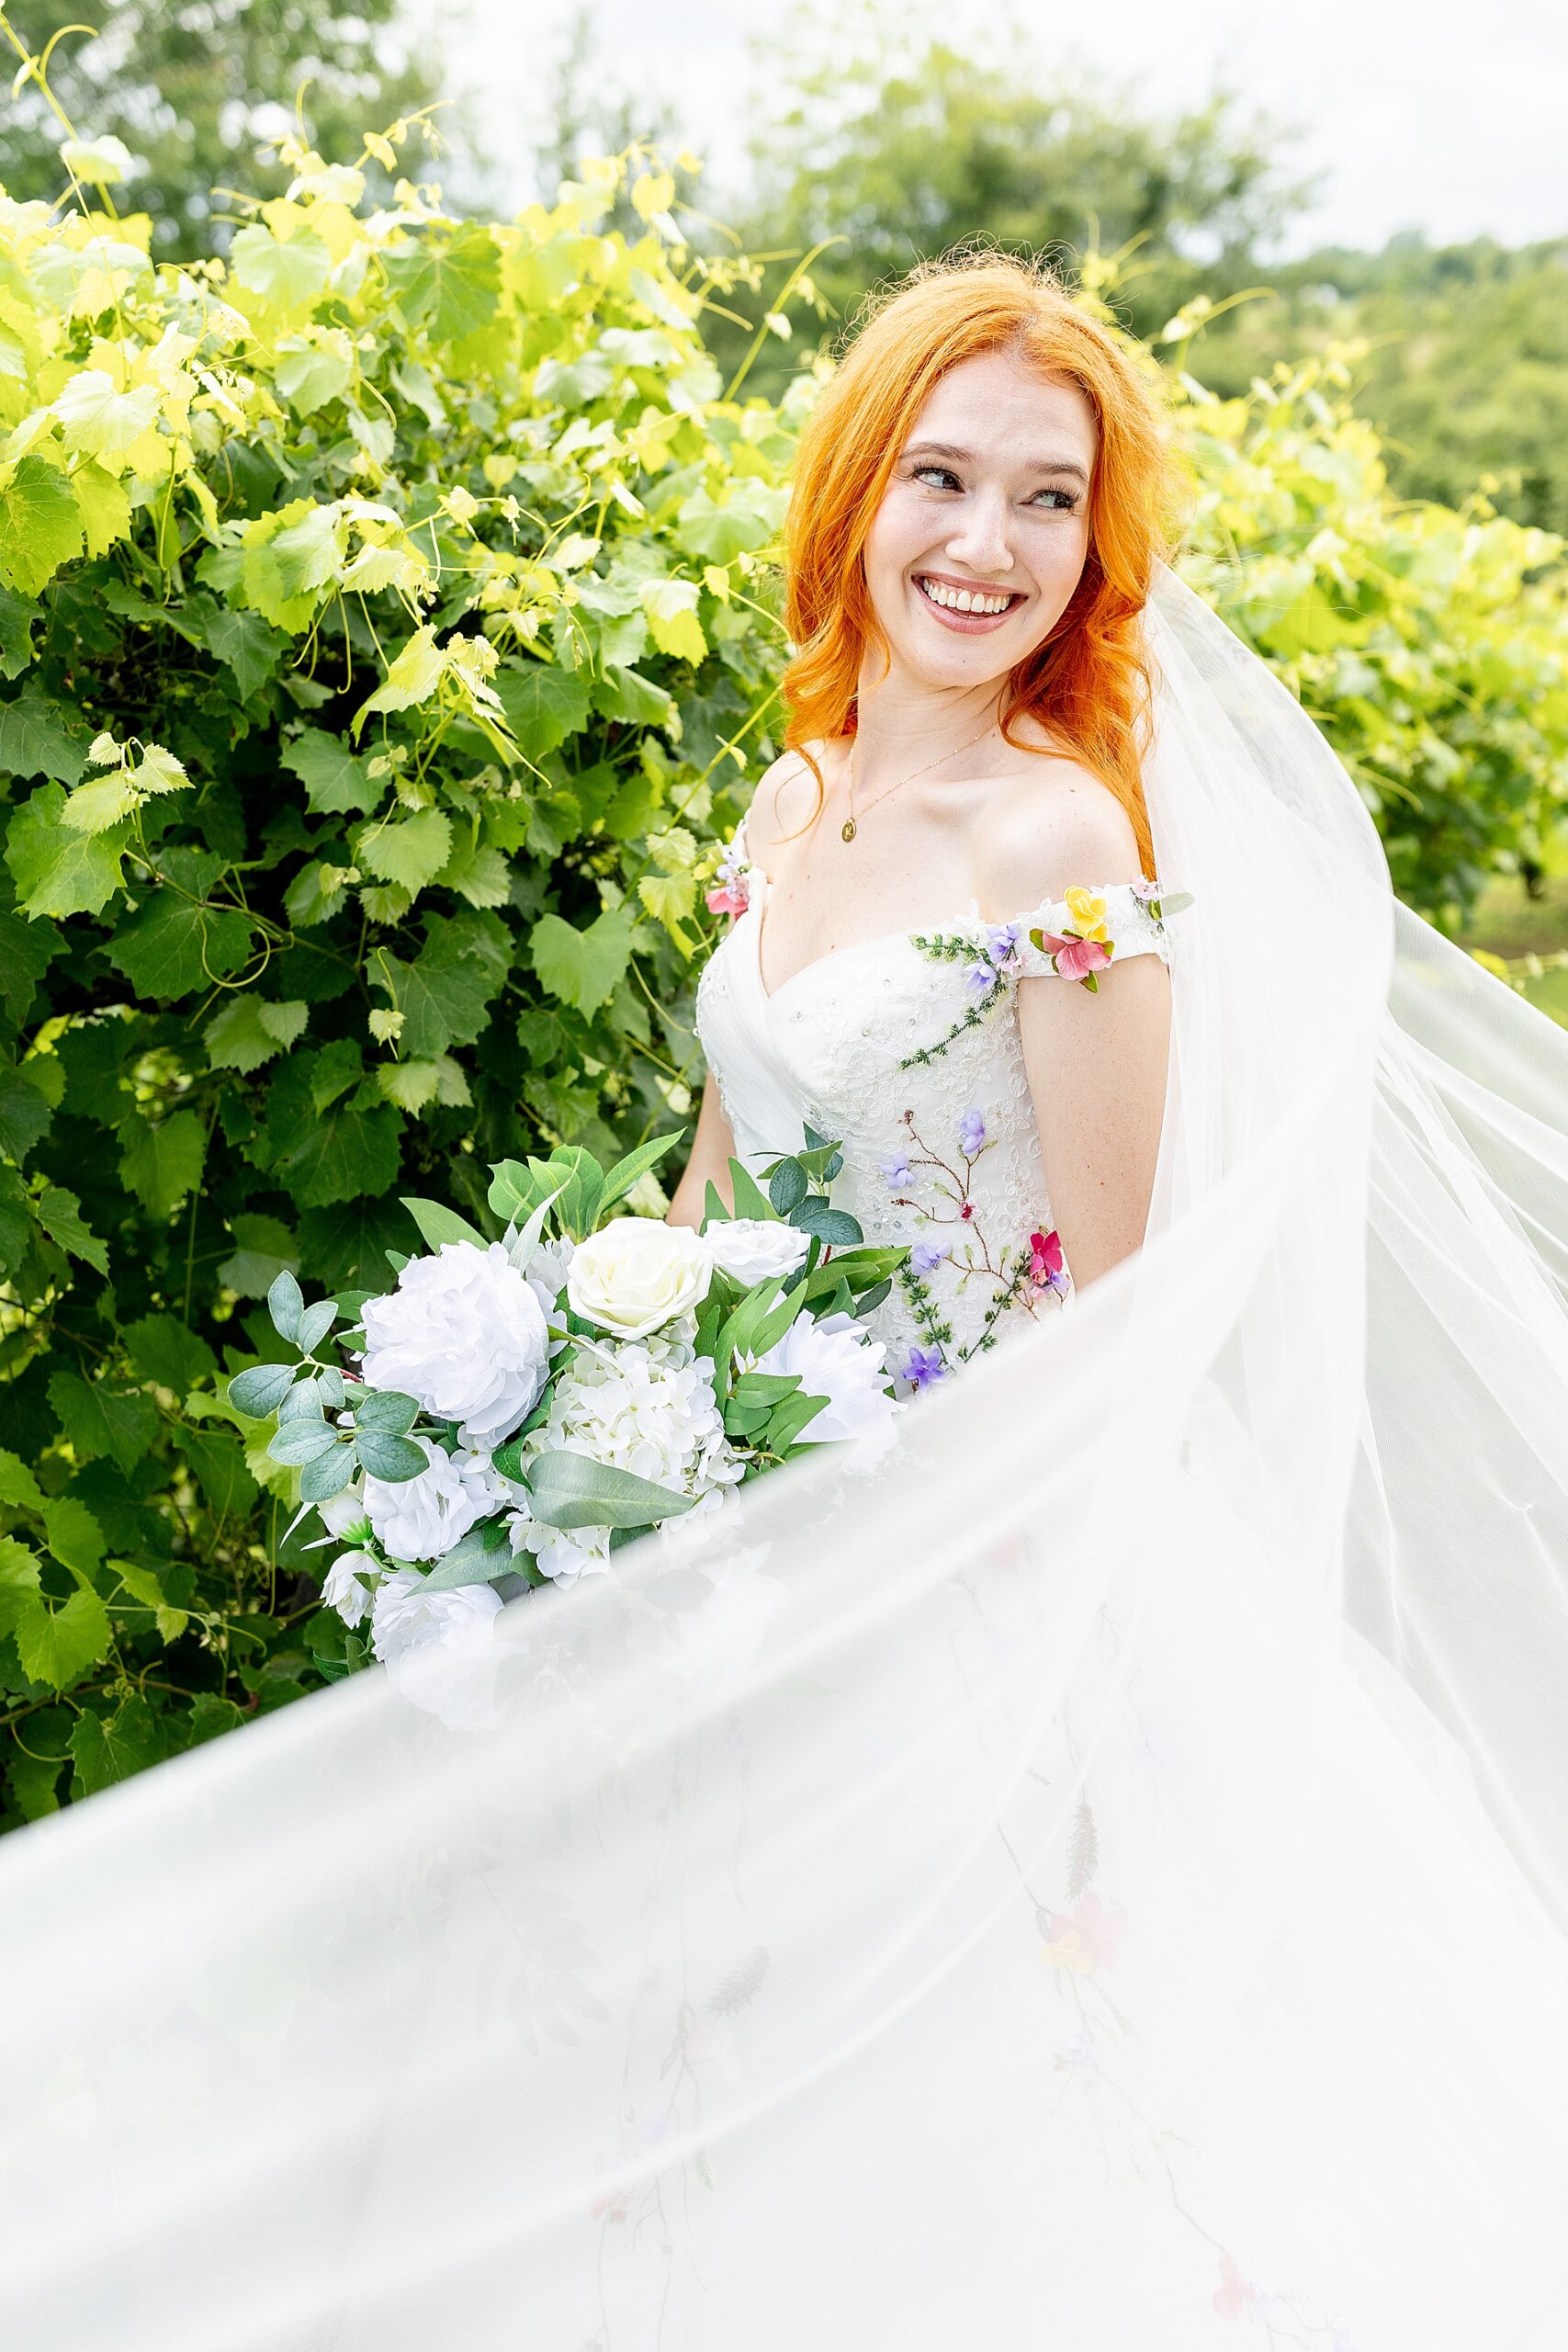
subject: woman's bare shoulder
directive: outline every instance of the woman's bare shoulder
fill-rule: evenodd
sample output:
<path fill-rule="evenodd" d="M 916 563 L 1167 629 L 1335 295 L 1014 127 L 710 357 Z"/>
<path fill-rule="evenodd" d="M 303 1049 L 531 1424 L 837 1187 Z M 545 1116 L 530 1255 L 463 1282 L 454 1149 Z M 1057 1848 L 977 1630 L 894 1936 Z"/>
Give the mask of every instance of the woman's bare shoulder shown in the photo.
<path fill-rule="evenodd" d="M 1142 867 L 1136 835 L 1128 811 L 1102 779 L 1080 762 L 1062 754 L 1040 754 L 1028 772 L 998 777 L 983 808 L 974 842 L 975 894 L 984 914 L 997 920 L 1059 899 L 1069 886 L 1096 886 L 1136 879 Z"/>
<path fill-rule="evenodd" d="M 769 853 L 796 834 L 814 814 L 818 799 L 817 780 L 808 761 L 800 750 L 788 750 L 774 760 L 759 779 L 746 816 L 746 846 L 750 857 L 766 865 Z M 836 747 L 815 742 L 806 748 L 820 766 L 835 756 Z"/>

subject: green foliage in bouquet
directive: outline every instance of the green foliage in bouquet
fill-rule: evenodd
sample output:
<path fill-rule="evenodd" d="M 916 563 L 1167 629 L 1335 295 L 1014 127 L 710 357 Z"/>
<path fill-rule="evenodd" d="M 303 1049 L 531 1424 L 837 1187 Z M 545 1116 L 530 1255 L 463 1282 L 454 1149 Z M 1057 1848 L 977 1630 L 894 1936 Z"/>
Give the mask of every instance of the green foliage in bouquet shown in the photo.
<path fill-rule="evenodd" d="M 509 223 L 458 221 L 407 178 L 372 212 L 360 165 L 401 170 L 394 142 L 375 136 L 352 167 L 294 149 L 288 195 L 243 209 L 227 262 L 153 266 L 146 217 L 116 218 L 107 189 L 67 214 L 0 201 L 0 1747 L 9 1820 L 44 1811 L 309 1688 L 314 1584 L 286 1529 L 314 1456 L 279 1462 L 223 1374 L 285 1347 L 261 1303 L 305 1264 L 341 1295 L 385 1280 L 385 1251 L 417 1243 L 401 1195 L 435 1192 L 482 1215 L 487 1161 L 569 1139 L 608 1156 L 677 1124 L 694 1072 L 688 981 L 708 929 L 701 888 L 767 740 L 779 642 L 761 566 L 781 518 L 789 430 L 765 404 L 729 398 L 702 345 L 703 316 L 734 275 L 694 258 L 669 212 L 670 182 L 649 158 L 606 163 Z M 605 233 L 618 202 L 641 233 Z"/>

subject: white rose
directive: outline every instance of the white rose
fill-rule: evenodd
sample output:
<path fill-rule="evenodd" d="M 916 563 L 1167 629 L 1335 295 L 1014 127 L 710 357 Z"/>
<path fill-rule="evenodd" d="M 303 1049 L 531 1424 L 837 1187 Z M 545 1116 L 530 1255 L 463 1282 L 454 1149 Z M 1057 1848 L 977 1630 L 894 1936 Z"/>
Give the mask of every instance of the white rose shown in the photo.
<path fill-rule="evenodd" d="M 512 1500 L 510 1489 L 491 1469 L 488 1453 L 446 1453 L 425 1438 L 413 1439 L 426 1455 L 428 1468 L 407 1481 L 384 1481 L 367 1475 L 364 1483 L 364 1505 L 378 1541 L 393 1559 L 431 1562 L 444 1556 L 473 1526 Z"/>
<path fill-rule="evenodd" d="M 754 1369 L 762 1374 L 800 1376 L 803 1392 L 828 1399 L 801 1432 L 801 1442 L 811 1443 L 884 1438 L 890 1432 L 898 1406 L 886 1388 L 886 1343 L 873 1338 L 851 1317 L 840 1313 L 817 1319 L 803 1312 L 779 1340 L 756 1359 Z"/>
<path fill-rule="evenodd" d="M 372 1608 L 372 1590 L 361 1578 L 368 1577 L 373 1582 L 380 1573 L 377 1560 L 362 1550 L 344 1554 L 333 1563 L 322 1584 L 322 1603 L 335 1611 L 349 1628 L 359 1626 Z"/>
<path fill-rule="evenodd" d="M 790 1274 L 804 1263 L 809 1249 L 809 1237 L 790 1225 L 761 1219 L 739 1218 L 728 1221 L 715 1220 L 705 1227 L 703 1236 L 719 1270 L 743 1286 L 750 1287 L 767 1279 Z"/>
<path fill-rule="evenodd" d="M 492 1447 L 515 1431 L 536 1402 L 548 1375 L 549 1344 L 545 1311 L 538 1296 L 499 1242 L 484 1248 L 458 1240 L 404 1266 L 393 1295 L 367 1303 L 363 1317 L 367 1343 L 362 1370 L 367 1385 L 410 1395 L 434 1417 L 458 1423 L 465 1444 Z"/>
<path fill-rule="evenodd" d="M 577 1246 L 567 1276 L 567 1295 L 575 1313 L 623 1339 L 640 1339 L 702 1303 L 711 1283 L 713 1258 L 706 1241 L 688 1227 L 669 1226 L 649 1217 L 620 1217 Z"/>

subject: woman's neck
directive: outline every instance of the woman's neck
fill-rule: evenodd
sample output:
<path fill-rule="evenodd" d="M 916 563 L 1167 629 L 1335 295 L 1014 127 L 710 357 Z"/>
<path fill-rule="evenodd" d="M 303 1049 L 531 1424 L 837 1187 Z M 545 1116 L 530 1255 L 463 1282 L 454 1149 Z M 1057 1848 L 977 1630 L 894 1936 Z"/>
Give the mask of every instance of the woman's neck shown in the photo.
<path fill-rule="evenodd" d="M 956 754 L 999 715 L 1006 681 L 997 678 L 973 685 L 942 689 L 890 673 L 870 684 L 863 673 L 857 702 L 854 762 L 857 788 L 869 794 L 913 766 L 939 763 L 943 754 Z"/>

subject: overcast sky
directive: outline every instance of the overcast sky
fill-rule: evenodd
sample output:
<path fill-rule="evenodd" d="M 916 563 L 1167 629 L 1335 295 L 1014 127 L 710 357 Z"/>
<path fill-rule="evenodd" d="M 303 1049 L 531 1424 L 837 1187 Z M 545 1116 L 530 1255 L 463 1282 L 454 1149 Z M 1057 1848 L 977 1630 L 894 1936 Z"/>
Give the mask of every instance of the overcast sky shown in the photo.
<path fill-rule="evenodd" d="M 1486 6 L 1447 0 L 1025 0 L 1013 11 L 1034 33 L 1042 57 L 1063 53 L 1138 84 L 1151 107 L 1174 107 L 1203 97 L 1218 77 L 1303 130 L 1298 164 L 1325 172 L 1321 201 L 1292 232 L 1289 252 L 1328 242 L 1373 246 L 1400 228 L 1421 228 L 1437 243 L 1489 233 L 1511 243 L 1568 232 L 1568 10 L 1562 0 L 1490 0 Z M 671 99 L 683 130 L 722 181 L 739 173 L 747 121 L 767 66 L 756 44 L 784 20 L 779 0 L 593 0 L 592 10 L 601 50 L 617 80 Z M 423 0 L 446 40 L 451 83 L 472 91 L 491 150 L 502 157 L 527 147 L 552 56 L 574 11 L 570 0 Z M 998 12 L 974 0 L 949 0 L 923 11 L 910 0 L 905 23 L 928 20 L 955 41 L 980 36 Z"/>

